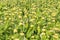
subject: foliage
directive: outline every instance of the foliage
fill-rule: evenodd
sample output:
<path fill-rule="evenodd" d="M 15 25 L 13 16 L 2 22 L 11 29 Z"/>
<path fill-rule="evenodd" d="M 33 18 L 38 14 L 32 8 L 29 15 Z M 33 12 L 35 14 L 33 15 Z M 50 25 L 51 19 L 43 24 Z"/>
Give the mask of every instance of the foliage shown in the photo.
<path fill-rule="evenodd" d="M 60 40 L 60 1 L 58 0 L 0 0 L 0 40 Z"/>

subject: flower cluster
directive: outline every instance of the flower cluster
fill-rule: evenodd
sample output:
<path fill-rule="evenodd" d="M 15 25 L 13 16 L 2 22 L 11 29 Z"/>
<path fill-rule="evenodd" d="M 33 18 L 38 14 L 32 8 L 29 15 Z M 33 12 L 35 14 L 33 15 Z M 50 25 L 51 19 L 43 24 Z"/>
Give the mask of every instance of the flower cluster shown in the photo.
<path fill-rule="evenodd" d="M 58 0 L 0 0 L 0 40 L 60 40 L 60 1 Z"/>

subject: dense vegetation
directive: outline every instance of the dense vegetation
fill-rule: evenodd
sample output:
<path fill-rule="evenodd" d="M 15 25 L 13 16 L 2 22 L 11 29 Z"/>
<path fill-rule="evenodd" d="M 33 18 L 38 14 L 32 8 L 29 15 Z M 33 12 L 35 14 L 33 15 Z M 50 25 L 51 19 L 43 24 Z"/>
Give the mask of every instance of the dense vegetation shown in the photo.
<path fill-rule="evenodd" d="M 0 0 L 0 40 L 60 40 L 60 0 Z"/>

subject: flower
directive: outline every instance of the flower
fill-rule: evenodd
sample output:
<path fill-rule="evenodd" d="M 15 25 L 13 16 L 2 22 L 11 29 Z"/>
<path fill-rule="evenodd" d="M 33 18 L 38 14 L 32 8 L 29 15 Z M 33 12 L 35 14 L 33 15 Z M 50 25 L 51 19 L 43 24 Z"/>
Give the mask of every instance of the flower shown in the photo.
<path fill-rule="evenodd" d="M 13 40 L 20 40 L 17 38 L 15 39 Z"/>
<path fill-rule="evenodd" d="M 58 28 L 53 28 L 53 30 L 58 31 L 60 31 L 60 29 Z"/>
<path fill-rule="evenodd" d="M 42 29 L 43 32 L 47 31 L 45 30 L 47 29 Z"/>
<path fill-rule="evenodd" d="M 35 26 L 33 25 L 30 26 L 31 28 Z"/>
<path fill-rule="evenodd" d="M 21 32 L 20 35 L 23 36 L 24 34 L 25 33 Z"/>
<path fill-rule="evenodd" d="M 58 38 L 58 34 L 54 34 L 53 36 L 54 38 Z"/>
<path fill-rule="evenodd" d="M 34 36 L 31 36 L 31 38 L 34 38 Z"/>
<path fill-rule="evenodd" d="M 21 18 L 23 17 L 19 15 L 18 17 Z"/>
<path fill-rule="evenodd" d="M 51 24 L 51 22 L 48 22 L 48 24 Z"/>
<path fill-rule="evenodd" d="M 16 33 L 17 31 L 17 29 L 14 29 L 13 32 Z"/>
<path fill-rule="evenodd" d="M 45 17 L 42 17 L 42 19 L 45 19 Z"/>
<path fill-rule="evenodd" d="M 55 20 L 51 20 L 54 22 L 55 22 Z"/>
<path fill-rule="evenodd" d="M 32 22 L 36 19 L 30 19 L 31 23 Z"/>
<path fill-rule="evenodd" d="M 43 32 L 40 34 L 40 38 L 41 37 L 46 34 Z"/>
<path fill-rule="evenodd" d="M 50 15 L 55 16 L 56 16 L 56 13 L 53 13 Z"/>
<path fill-rule="evenodd" d="M 0 24 L 2 21 L 3 20 L 0 20 Z"/>
<path fill-rule="evenodd" d="M 23 16 L 26 18 L 27 18 L 27 15 Z"/>
<path fill-rule="evenodd" d="M 19 25 L 23 25 L 22 21 L 21 23 L 20 21 Z"/>

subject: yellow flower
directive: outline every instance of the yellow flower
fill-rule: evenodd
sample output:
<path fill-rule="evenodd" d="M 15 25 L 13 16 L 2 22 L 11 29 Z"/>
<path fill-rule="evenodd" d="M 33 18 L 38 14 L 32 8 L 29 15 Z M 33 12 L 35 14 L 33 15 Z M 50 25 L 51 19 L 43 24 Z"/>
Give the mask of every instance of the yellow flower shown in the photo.
<path fill-rule="evenodd" d="M 16 10 L 16 7 L 14 7 L 10 10 Z"/>
<path fill-rule="evenodd" d="M 11 20 L 11 18 L 8 19 Z"/>
<path fill-rule="evenodd" d="M 53 30 L 58 31 L 60 31 L 60 29 L 58 28 L 53 28 Z"/>
<path fill-rule="evenodd" d="M 47 29 L 42 29 L 43 32 L 47 31 L 45 30 Z"/>
<path fill-rule="evenodd" d="M 23 25 L 22 21 L 21 23 L 20 21 L 19 25 Z"/>
<path fill-rule="evenodd" d="M 46 34 L 43 32 L 40 34 L 40 38 L 41 37 Z"/>
<path fill-rule="evenodd" d="M 45 17 L 42 17 L 42 19 L 45 19 Z"/>
<path fill-rule="evenodd" d="M 34 38 L 34 36 L 31 36 L 31 38 Z"/>
<path fill-rule="evenodd" d="M 54 22 L 55 22 L 55 20 L 51 20 Z"/>
<path fill-rule="evenodd" d="M 32 14 L 36 14 L 37 13 L 33 11 Z"/>
<path fill-rule="evenodd" d="M 29 26 L 32 27 L 34 27 L 34 25 Z"/>
<path fill-rule="evenodd" d="M 56 14 L 55 12 L 50 15 L 55 16 L 56 16 L 57 12 Z"/>
<path fill-rule="evenodd" d="M 17 29 L 14 29 L 13 32 L 16 33 L 17 31 Z"/>
<path fill-rule="evenodd" d="M 23 16 L 26 18 L 27 18 L 27 15 Z"/>
<path fill-rule="evenodd" d="M 21 18 L 23 17 L 19 15 L 18 17 Z"/>
<path fill-rule="evenodd" d="M 48 22 L 48 24 L 51 24 L 51 22 Z"/>
<path fill-rule="evenodd" d="M 20 35 L 23 36 L 24 34 L 25 33 L 21 32 Z"/>
<path fill-rule="evenodd" d="M 32 22 L 36 19 L 30 19 L 31 23 Z"/>
<path fill-rule="evenodd" d="M 53 36 L 54 38 L 58 38 L 58 34 L 54 34 Z"/>
<path fill-rule="evenodd" d="M 0 20 L 0 24 L 2 21 L 3 20 Z"/>
<path fill-rule="evenodd" d="M 13 39 L 14 39 L 14 36 L 10 37 Z"/>
<path fill-rule="evenodd" d="M 15 39 L 13 40 L 20 40 L 17 38 Z"/>
<path fill-rule="evenodd" d="M 7 17 L 5 17 L 4 20 L 7 20 Z"/>

